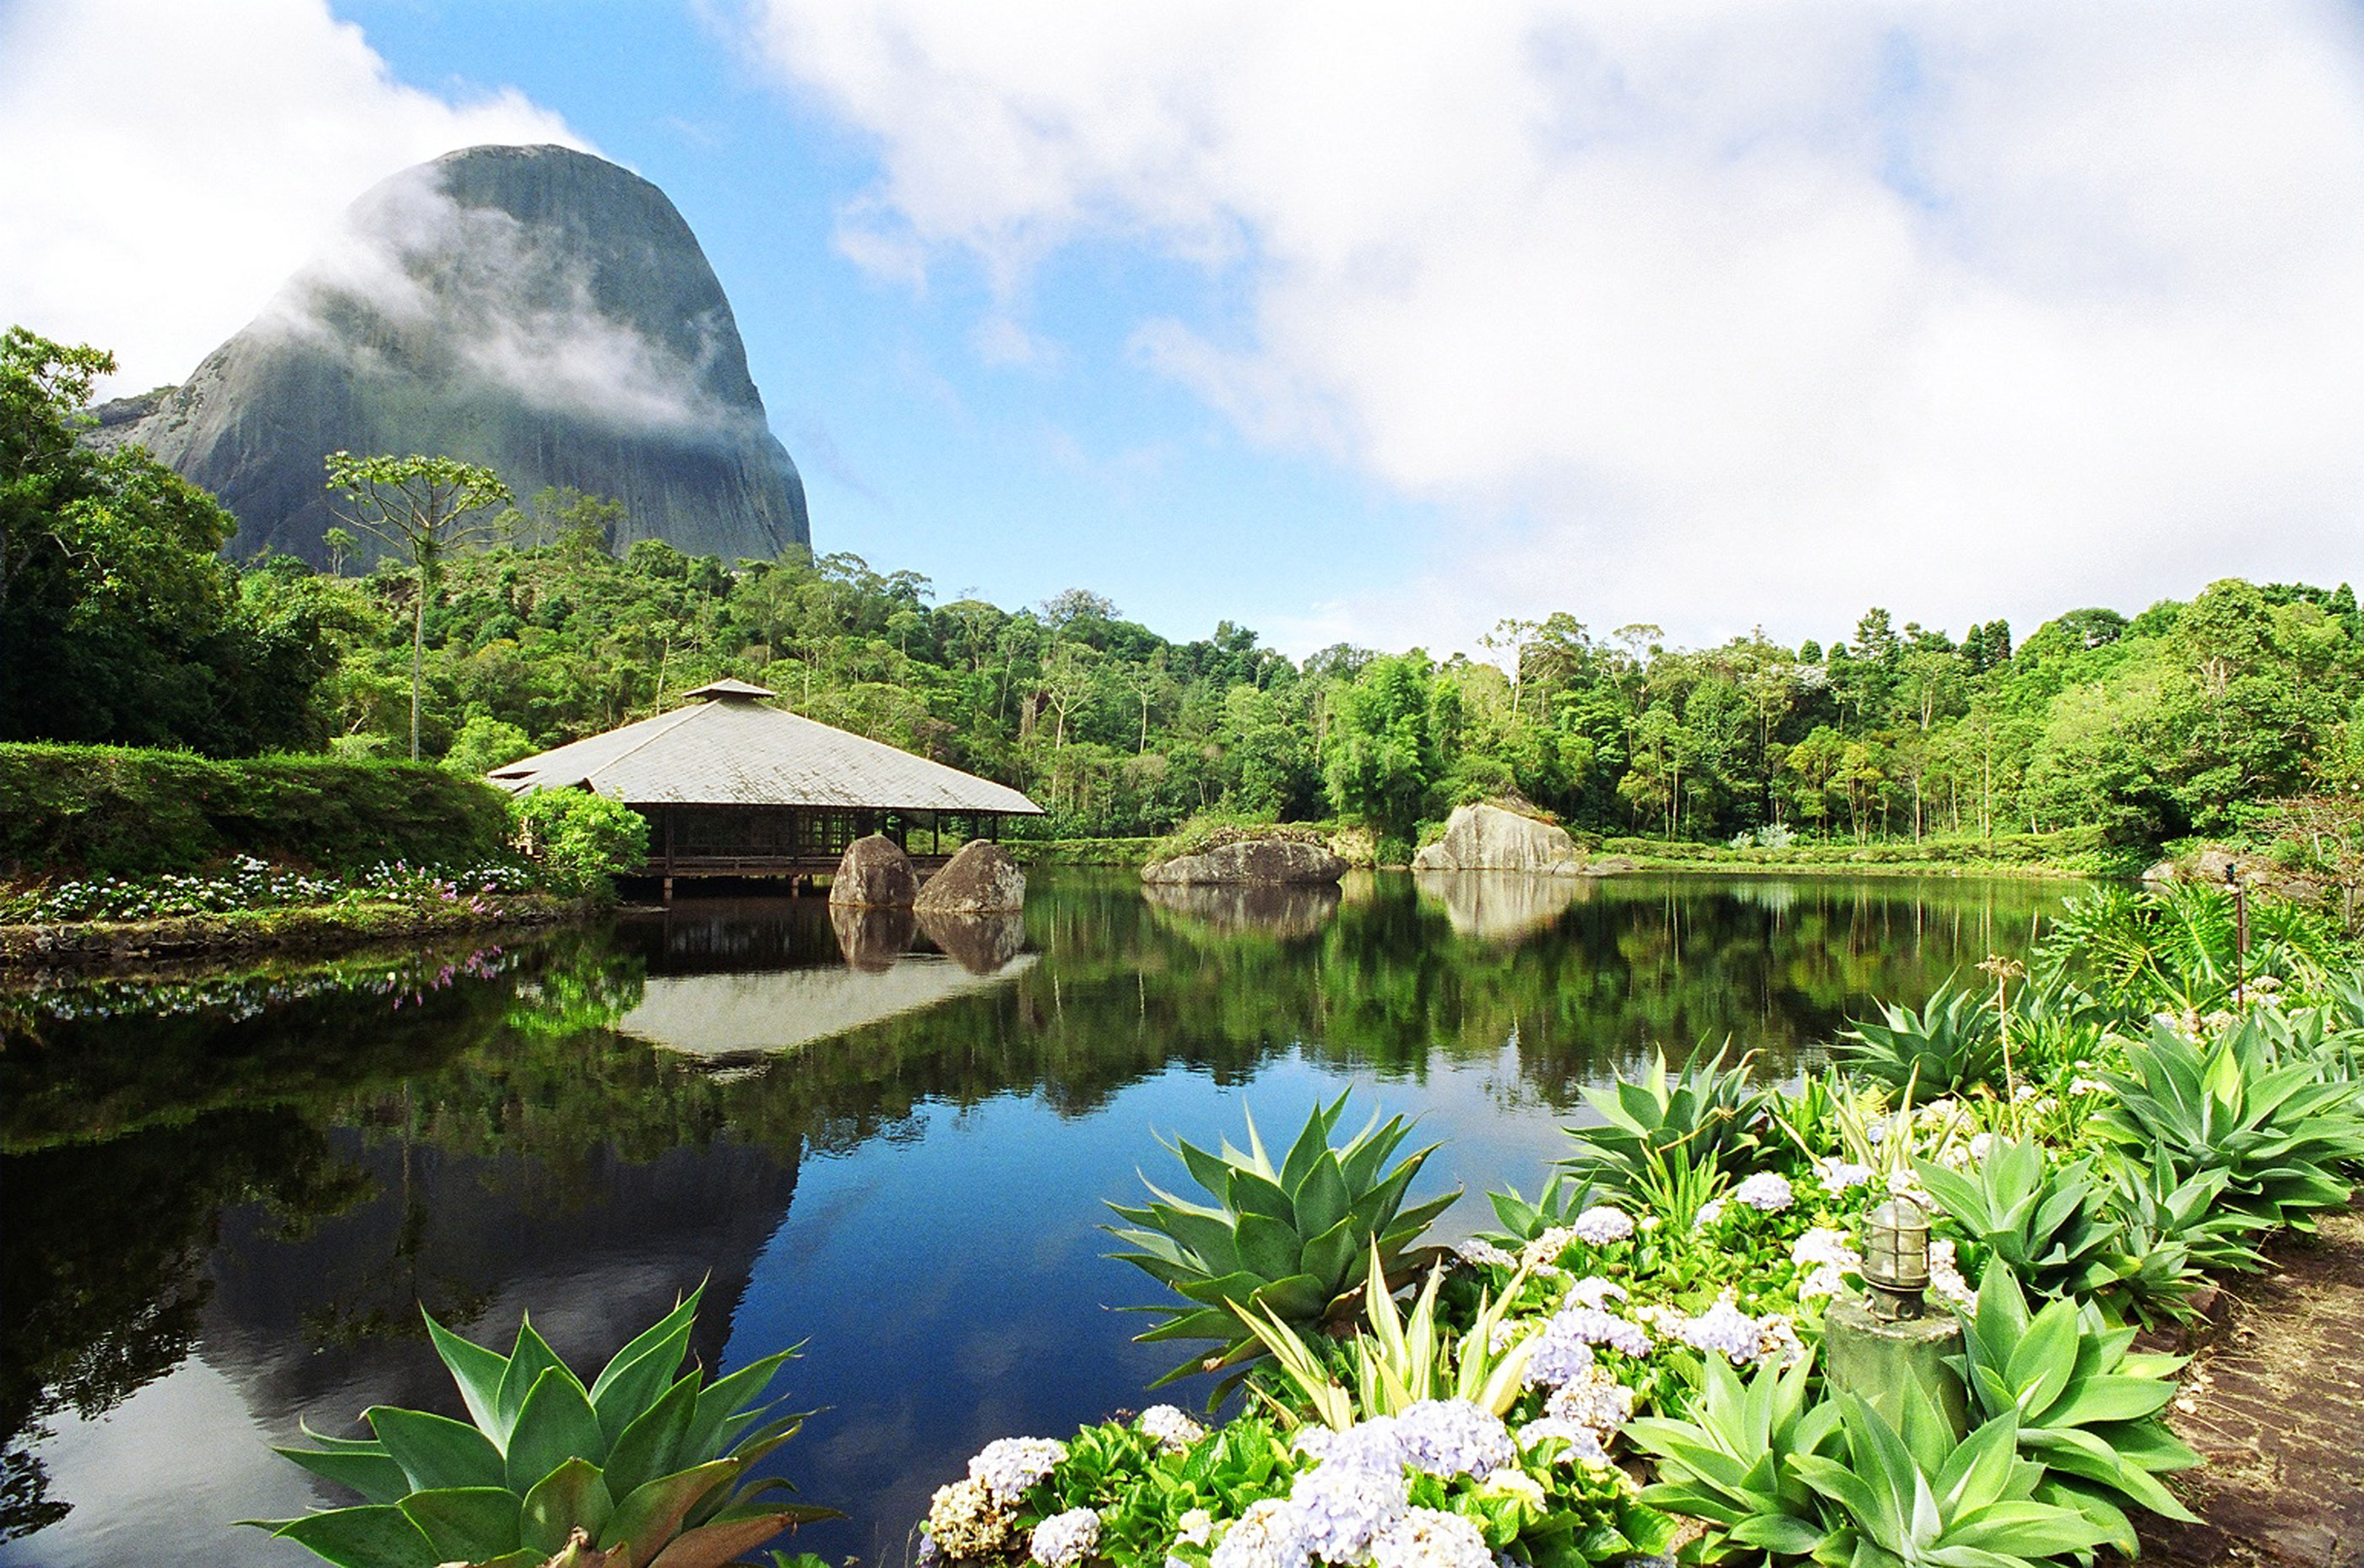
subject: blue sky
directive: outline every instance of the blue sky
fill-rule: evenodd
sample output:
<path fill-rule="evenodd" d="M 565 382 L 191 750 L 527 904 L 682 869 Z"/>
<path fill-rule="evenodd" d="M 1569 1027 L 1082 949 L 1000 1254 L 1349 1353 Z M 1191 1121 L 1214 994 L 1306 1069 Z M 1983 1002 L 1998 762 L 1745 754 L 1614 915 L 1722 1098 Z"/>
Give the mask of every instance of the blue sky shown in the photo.
<path fill-rule="evenodd" d="M 1499 7 L 979 5 L 934 0 L 698 0 L 636 5 L 478 0 L 0 0 L 0 207 L 24 218 L 0 244 L 0 316 L 119 350 L 127 389 L 175 379 L 253 314 L 361 189 L 396 168 L 477 140 L 575 140 L 654 179 L 688 218 L 730 295 L 775 426 L 807 477 L 817 543 L 1014 606 L 1084 585 L 1177 638 L 1233 619 L 1295 654 L 1334 641 L 1466 649 L 1499 618 L 1569 611 L 1599 632 L 1645 620 L 1693 644 L 1762 627 L 1785 642 L 1841 635 L 1868 603 L 1954 631 L 2001 613 L 2022 629 L 2080 603 L 2135 608 L 2227 575 L 2334 581 L 2357 574 L 2364 486 L 2364 59 L 2347 7 L 2281 1 L 2161 12 L 2130 30 L 2103 7 L 2012 0 L 1971 13 L 1870 1 L 1812 10 L 1506 4 Z"/>

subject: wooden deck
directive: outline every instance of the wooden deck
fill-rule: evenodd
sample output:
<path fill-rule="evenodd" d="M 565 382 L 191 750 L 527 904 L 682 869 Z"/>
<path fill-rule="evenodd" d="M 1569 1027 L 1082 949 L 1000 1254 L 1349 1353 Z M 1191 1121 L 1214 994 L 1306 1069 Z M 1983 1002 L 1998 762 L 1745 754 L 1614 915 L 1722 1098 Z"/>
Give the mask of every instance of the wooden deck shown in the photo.
<path fill-rule="evenodd" d="M 645 876 L 679 879 L 718 877 L 752 878 L 801 878 L 831 876 L 839 866 L 842 856 L 686 855 L 676 854 L 672 857 L 653 856 L 646 864 Z M 915 870 L 924 878 L 942 868 L 952 857 L 948 854 L 913 854 L 909 857 Z"/>

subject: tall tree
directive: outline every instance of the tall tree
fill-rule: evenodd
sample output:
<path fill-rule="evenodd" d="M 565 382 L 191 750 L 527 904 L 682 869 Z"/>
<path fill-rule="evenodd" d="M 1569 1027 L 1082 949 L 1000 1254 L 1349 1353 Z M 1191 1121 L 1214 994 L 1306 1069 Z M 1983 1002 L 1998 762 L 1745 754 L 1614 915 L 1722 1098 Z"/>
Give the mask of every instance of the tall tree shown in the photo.
<path fill-rule="evenodd" d="M 488 468 L 439 456 L 355 455 L 340 450 L 327 456 L 328 487 L 341 492 L 346 501 L 337 515 L 407 560 L 418 579 L 413 621 L 409 756 L 418 759 L 427 603 L 449 555 L 494 536 L 496 527 L 493 509 L 514 503 L 510 489 Z"/>

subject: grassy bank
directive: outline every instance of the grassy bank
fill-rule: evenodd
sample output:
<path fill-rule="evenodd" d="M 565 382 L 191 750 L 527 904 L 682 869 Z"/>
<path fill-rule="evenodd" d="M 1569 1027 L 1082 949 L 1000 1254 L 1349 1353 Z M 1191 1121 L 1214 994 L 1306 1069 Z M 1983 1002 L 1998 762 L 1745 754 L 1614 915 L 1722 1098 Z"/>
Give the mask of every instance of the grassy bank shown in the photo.
<path fill-rule="evenodd" d="M 406 942 L 497 929 L 552 925 L 582 915 L 585 904 L 545 894 L 504 895 L 496 903 L 380 902 L 282 907 L 142 921 L 93 921 L 41 924 L 0 924 L 0 967 L 21 969 L 95 967 L 262 952 L 327 953 L 375 943 Z"/>
<path fill-rule="evenodd" d="M 2077 828 L 2053 833 L 1852 844 L 1795 841 L 1779 847 L 1619 837 L 1600 840 L 1594 853 L 1630 858 L 1647 869 L 1695 868 L 1738 872 L 1749 871 L 1879 873 L 1931 875 L 2135 876 L 2153 857 L 2107 845 L 2099 828 Z"/>
<path fill-rule="evenodd" d="M 508 834 L 504 797 L 490 786 L 425 764 L 291 756 L 218 761 L 184 753 L 134 748 L 48 745 L 0 745 L 0 876 L 28 879 L 58 875 L 145 877 L 199 871 L 241 855 L 331 871 L 355 870 L 385 862 L 455 866 L 481 863 L 499 854 Z"/>

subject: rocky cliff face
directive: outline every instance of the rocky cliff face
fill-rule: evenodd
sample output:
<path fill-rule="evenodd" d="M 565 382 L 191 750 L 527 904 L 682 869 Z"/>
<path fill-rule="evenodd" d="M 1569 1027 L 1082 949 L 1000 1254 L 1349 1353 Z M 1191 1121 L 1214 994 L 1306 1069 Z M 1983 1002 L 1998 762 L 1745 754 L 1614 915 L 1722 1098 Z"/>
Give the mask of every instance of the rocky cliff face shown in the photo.
<path fill-rule="evenodd" d="M 801 477 L 768 426 L 727 298 L 690 230 L 661 189 L 609 162 L 556 146 L 469 148 L 395 175 L 359 198 L 337 238 L 284 288 L 257 319 L 206 359 L 186 385 L 102 407 L 96 442 L 144 443 L 171 467 L 218 495 L 241 521 L 233 552 L 286 551 L 320 565 L 332 517 L 322 462 L 329 451 L 445 454 L 493 467 L 524 501 L 545 486 L 567 486 L 625 502 L 630 517 L 615 547 L 659 537 L 693 554 L 767 558 L 810 537 Z"/>

